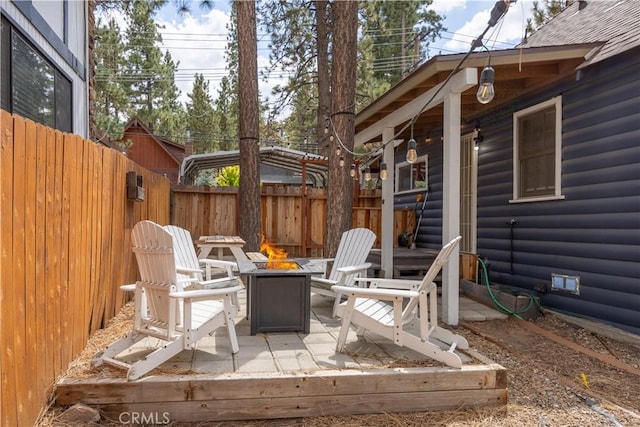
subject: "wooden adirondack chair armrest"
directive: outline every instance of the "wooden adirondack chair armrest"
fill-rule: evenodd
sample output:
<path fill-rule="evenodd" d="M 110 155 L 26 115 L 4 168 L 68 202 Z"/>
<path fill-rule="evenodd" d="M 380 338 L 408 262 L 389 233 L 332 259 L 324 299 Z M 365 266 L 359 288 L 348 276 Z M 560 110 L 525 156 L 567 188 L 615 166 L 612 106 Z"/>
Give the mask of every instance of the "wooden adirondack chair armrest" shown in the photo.
<path fill-rule="evenodd" d="M 323 284 L 331 286 L 337 284 L 337 282 L 336 281 L 327 279 L 323 277 L 315 276 L 311 276 L 311 285 L 313 288 L 313 284 L 314 282 Z"/>
<path fill-rule="evenodd" d="M 323 274 L 319 277 L 326 277 L 327 269 L 327 264 L 335 260 L 335 258 L 312 258 L 307 260 L 309 263 L 315 265 L 321 265 L 323 270 Z"/>
<path fill-rule="evenodd" d="M 135 291 L 136 285 L 134 282 L 133 284 L 129 284 L 121 285 L 120 288 L 122 291 L 129 292 L 133 292 Z"/>
<path fill-rule="evenodd" d="M 236 268 L 237 270 L 237 263 L 232 261 L 221 260 L 211 259 L 199 259 L 198 261 L 202 264 L 206 265 L 210 265 L 214 267 L 227 268 L 225 267 Z"/>
<path fill-rule="evenodd" d="M 199 259 L 200 264 L 204 265 L 205 269 L 205 280 L 211 280 L 212 272 L 212 268 L 221 268 L 225 270 L 229 278 L 235 277 L 233 271 L 238 269 L 237 263 L 231 261 L 208 259 Z"/>
<path fill-rule="evenodd" d="M 361 287 L 394 289 L 415 290 L 416 291 L 423 281 L 419 280 L 395 279 L 377 278 L 356 278 L 355 280 Z"/>
<path fill-rule="evenodd" d="M 244 288 L 241 286 L 234 286 L 230 287 L 215 289 L 205 289 L 193 290 L 181 291 L 173 292 L 169 293 L 169 297 L 175 298 L 190 299 L 219 299 L 223 296 L 227 294 L 232 294 L 238 292 Z"/>
<path fill-rule="evenodd" d="M 335 285 L 331 287 L 334 292 L 339 292 L 345 295 L 348 295 L 350 299 L 353 295 L 357 298 L 374 298 L 382 300 L 392 300 L 397 297 L 406 298 L 419 297 L 419 292 L 409 290 L 389 289 L 365 288 Z"/>
<path fill-rule="evenodd" d="M 197 269 L 176 265 L 176 271 L 181 274 L 190 274 L 188 275 L 202 273 L 202 271 L 201 269 Z"/>
<path fill-rule="evenodd" d="M 354 279 L 356 280 L 360 277 L 366 277 L 367 271 L 373 265 L 370 263 L 364 263 L 359 265 L 342 267 L 337 269 L 338 275 L 338 279 L 336 282 L 337 285 L 343 285 L 347 277 L 352 276 L 359 276 Z"/>
<path fill-rule="evenodd" d="M 214 289 L 229 288 L 230 283 L 231 284 L 239 286 L 237 277 L 233 276 L 234 277 L 225 277 L 198 282 L 198 285 L 205 289 Z"/>

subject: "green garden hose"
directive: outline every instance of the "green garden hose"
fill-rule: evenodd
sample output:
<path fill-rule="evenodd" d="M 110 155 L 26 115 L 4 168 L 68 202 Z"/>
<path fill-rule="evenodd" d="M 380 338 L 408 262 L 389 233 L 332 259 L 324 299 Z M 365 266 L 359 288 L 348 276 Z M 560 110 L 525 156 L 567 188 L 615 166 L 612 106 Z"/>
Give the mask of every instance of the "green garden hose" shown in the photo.
<path fill-rule="evenodd" d="M 527 295 L 531 301 L 529 303 L 524 309 L 517 311 L 512 310 L 500 303 L 494 293 L 489 280 L 486 265 L 479 257 L 478 260 L 482 268 L 482 272 L 487 289 L 490 297 L 495 306 L 502 310 L 507 314 L 512 315 L 522 320 L 524 320 L 520 314 L 528 311 L 534 303 L 542 313 L 542 308 L 539 303 L 536 297 L 530 293 L 518 290 L 516 294 L 523 295 Z"/>

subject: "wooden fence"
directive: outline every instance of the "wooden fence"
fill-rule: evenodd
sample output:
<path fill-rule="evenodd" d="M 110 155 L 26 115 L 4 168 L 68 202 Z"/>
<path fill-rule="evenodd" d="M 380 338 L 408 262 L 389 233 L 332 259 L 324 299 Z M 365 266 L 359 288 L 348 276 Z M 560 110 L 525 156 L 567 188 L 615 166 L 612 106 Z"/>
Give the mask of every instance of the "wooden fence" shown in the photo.
<path fill-rule="evenodd" d="M 265 239 L 288 252 L 289 256 L 314 257 L 322 257 L 326 224 L 327 206 L 325 189 L 307 188 L 304 192 L 300 186 L 270 186 L 262 187 L 261 205 L 262 211 L 262 227 Z M 237 188 L 196 187 L 190 186 L 172 186 L 172 196 L 171 223 L 189 230 L 194 238 L 204 235 L 237 235 L 239 227 L 239 201 Z M 363 227 L 371 229 L 378 236 L 374 246 L 380 247 L 381 225 L 382 220 L 380 190 L 361 190 L 354 202 L 352 227 Z M 396 210 L 394 217 L 395 236 L 414 227 L 409 223 L 415 216 L 410 210 Z"/>
<path fill-rule="evenodd" d="M 70 134 L 64 134 L 0 110 L 0 352 L 0 426 L 33 425 L 44 407 L 56 377 L 67 370 L 69 364 L 83 349 L 90 334 L 100 327 L 120 309 L 124 297 L 118 286 L 136 280 L 137 270 L 130 246 L 130 230 L 137 221 L 147 219 L 168 224 L 170 188 L 168 180 L 141 168 L 118 152 Z M 125 183 L 128 170 L 142 175 L 146 192 L 144 202 L 127 201 Z"/>

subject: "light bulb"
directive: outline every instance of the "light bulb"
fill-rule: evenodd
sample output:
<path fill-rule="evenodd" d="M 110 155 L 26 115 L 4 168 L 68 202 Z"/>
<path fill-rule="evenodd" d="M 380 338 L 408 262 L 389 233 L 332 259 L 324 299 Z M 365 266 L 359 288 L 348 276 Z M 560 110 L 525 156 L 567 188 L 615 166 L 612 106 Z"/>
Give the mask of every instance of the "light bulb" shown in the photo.
<path fill-rule="evenodd" d="M 324 129 L 324 133 L 327 134 L 328 134 L 329 130 L 328 126 L 327 125 Z"/>
<path fill-rule="evenodd" d="M 411 138 L 408 143 L 408 150 L 406 156 L 406 161 L 411 164 L 415 163 L 417 160 L 416 141 L 412 138 Z"/>
<path fill-rule="evenodd" d="M 344 157 L 342 155 L 339 160 L 339 166 L 342 167 L 343 167 L 345 163 L 344 161 Z"/>
<path fill-rule="evenodd" d="M 366 166 L 364 172 L 364 180 L 368 182 L 369 181 L 370 181 L 372 177 L 371 176 L 371 171 L 369 166 Z"/>
<path fill-rule="evenodd" d="M 479 87 L 477 93 L 477 99 L 480 103 L 485 104 L 489 103 L 494 97 L 495 93 L 493 84 L 495 75 L 494 69 L 490 66 L 486 66 L 483 70 L 481 74 Z"/>
<path fill-rule="evenodd" d="M 336 154 L 337 156 L 341 156 L 341 148 L 339 145 L 336 149 Z"/>
<path fill-rule="evenodd" d="M 382 164 L 381 162 L 379 176 L 381 180 L 386 180 L 388 176 L 386 163 L 383 162 Z"/>
<path fill-rule="evenodd" d="M 351 177 L 355 177 L 356 173 L 355 168 L 355 164 L 352 164 L 351 167 L 350 171 L 350 175 Z"/>
<path fill-rule="evenodd" d="M 332 143 L 334 140 L 334 136 L 333 134 L 329 136 L 329 139 Z"/>

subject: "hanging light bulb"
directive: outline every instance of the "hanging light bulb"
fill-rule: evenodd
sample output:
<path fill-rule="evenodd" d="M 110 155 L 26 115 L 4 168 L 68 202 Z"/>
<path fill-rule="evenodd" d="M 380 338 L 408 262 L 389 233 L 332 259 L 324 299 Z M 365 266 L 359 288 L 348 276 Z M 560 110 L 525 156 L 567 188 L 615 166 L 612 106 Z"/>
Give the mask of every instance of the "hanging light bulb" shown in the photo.
<path fill-rule="evenodd" d="M 369 166 L 366 166 L 364 170 L 364 180 L 368 182 L 369 181 L 370 181 L 372 177 L 371 176 L 371 171 Z"/>
<path fill-rule="evenodd" d="M 329 126 L 327 124 L 324 129 L 324 133 L 327 134 L 328 134 L 329 130 Z"/>
<path fill-rule="evenodd" d="M 413 137 L 409 140 L 408 145 L 408 150 L 406 156 L 406 161 L 411 164 L 415 163 L 417 160 L 416 142 L 413 138 Z"/>
<path fill-rule="evenodd" d="M 344 162 L 344 157 L 342 156 L 340 156 L 339 162 L 339 166 L 342 167 L 344 167 L 345 161 Z"/>
<path fill-rule="evenodd" d="M 355 177 L 356 175 L 355 164 L 352 164 L 351 167 L 350 171 L 350 175 L 351 177 Z"/>
<path fill-rule="evenodd" d="M 332 133 L 329 137 L 329 139 L 332 143 L 334 140 L 334 136 Z"/>
<path fill-rule="evenodd" d="M 386 163 L 382 162 L 380 165 L 380 169 L 379 176 L 381 180 L 386 180 L 388 176 L 387 167 Z"/>
<path fill-rule="evenodd" d="M 484 68 L 481 74 L 479 87 L 477 93 L 477 99 L 480 103 L 485 104 L 489 103 L 494 97 L 495 93 L 493 83 L 494 83 L 495 73 L 494 69 L 489 65 Z"/>
<path fill-rule="evenodd" d="M 339 145 L 336 149 L 336 154 L 337 156 L 341 156 L 341 148 Z"/>

